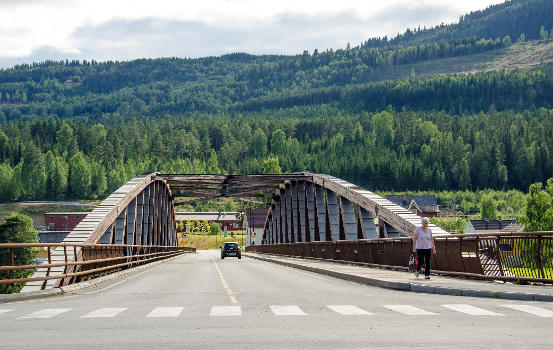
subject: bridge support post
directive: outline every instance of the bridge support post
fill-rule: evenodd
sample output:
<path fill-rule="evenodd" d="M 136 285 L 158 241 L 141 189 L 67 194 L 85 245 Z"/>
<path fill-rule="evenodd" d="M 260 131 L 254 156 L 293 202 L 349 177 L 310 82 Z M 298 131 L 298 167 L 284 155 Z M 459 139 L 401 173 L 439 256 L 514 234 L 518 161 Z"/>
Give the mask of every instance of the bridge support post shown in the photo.
<path fill-rule="evenodd" d="M 291 183 L 290 185 L 289 183 L 285 185 L 285 189 L 286 211 L 286 217 L 287 227 L 286 238 L 285 243 L 293 243 L 294 241 L 293 223 L 292 214 L 292 204 Z"/>
<path fill-rule="evenodd" d="M 354 240 L 358 239 L 358 233 L 357 231 L 358 227 L 355 213 L 353 203 L 346 198 L 341 196 L 340 200 L 341 216 L 346 240 Z"/>
<path fill-rule="evenodd" d="M 306 183 L 302 181 L 298 183 L 298 193 L 299 215 L 299 236 L 302 242 L 308 242 L 308 236 L 306 233 L 307 222 L 306 211 Z"/>
<path fill-rule="evenodd" d="M 291 185 L 291 191 L 292 213 L 292 222 L 293 220 L 292 227 L 293 227 L 292 231 L 293 235 L 292 238 L 292 242 L 302 242 L 301 238 L 299 220 L 298 196 L 298 185 L 295 180 Z"/>
<path fill-rule="evenodd" d="M 115 234 L 114 241 L 111 243 L 118 244 L 124 244 L 124 237 L 126 225 L 126 215 L 127 211 L 126 209 L 120 213 L 116 220 Z"/>
<path fill-rule="evenodd" d="M 373 215 L 368 211 L 363 208 L 359 207 L 358 214 L 361 237 L 361 239 L 374 239 L 378 238 L 378 235 Z"/>
<path fill-rule="evenodd" d="M 127 216 L 126 235 L 127 235 L 126 239 L 126 243 L 129 244 L 136 244 L 135 237 L 136 209 L 137 201 L 135 197 L 128 206 L 127 209 Z"/>
<path fill-rule="evenodd" d="M 341 238 L 339 236 L 340 230 L 340 222 L 338 205 L 336 193 L 330 190 L 326 190 L 327 206 L 327 213 L 330 231 L 330 237 L 332 241 L 337 241 Z"/>
<path fill-rule="evenodd" d="M 279 243 L 286 243 L 285 238 L 287 234 L 287 230 L 286 211 L 286 202 L 285 191 L 282 187 L 280 190 L 280 217 L 281 227 L 279 239 Z"/>
<path fill-rule="evenodd" d="M 317 220 L 316 233 L 316 238 L 320 241 L 327 241 L 327 224 L 325 195 L 325 191 L 323 187 L 315 184 L 315 199 L 316 204 Z M 318 232 L 318 237 L 317 236 Z"/>
<path fill-rule="evenodd" d="M 140 245 L 143 244 L 143 228 L 144 222 L 143 224 L 144 210 L 144 191 L 142 191 L 137 197 L 136 223 L 136 229 L 135 240 L 136 240 L 134 244 Z"/>
<path fill-rule="evenodd" d="M 315 203 L 314 191 L 313 184 L 309 182 L 310 183 L 306 183 L 306 190 L 307 212 L 307 221 L 306 219 L 307 227 L 306 232 L 308 237 L 307 241 L 315 241 L 316 212 Z"/>

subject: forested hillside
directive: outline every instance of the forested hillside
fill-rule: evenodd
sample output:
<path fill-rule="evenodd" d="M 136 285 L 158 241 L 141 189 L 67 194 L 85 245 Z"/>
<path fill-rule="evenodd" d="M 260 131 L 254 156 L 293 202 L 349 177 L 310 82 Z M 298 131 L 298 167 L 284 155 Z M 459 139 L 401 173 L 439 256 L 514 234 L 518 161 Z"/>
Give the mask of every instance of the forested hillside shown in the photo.
<path fill-rule="evenodd" d="M 148 171 L 191 173 L 260 173 L 267 158 L 278 158 L 282 172 L 307 170 L 332 174 L 374 190 L 402 190 L 527 189 L 531 183 L 553 177 L 553 69 L 550 61 L 540 61 L 553 42 L 551 1 L 516 0 L 466 15 L 457 24 L 407 33 L 392 40 L 372 39 L 360 46 L 288 56 L 255 56 L 241 53 L 197 59 L 144 59 L 127 62 L 41 62 L 0 70 L 0 200 L 79 198 L 102 198 L 136 174 Z M 541 58 L 529 65 L 506 69 L 496 62 L 489 62 L 481 72 L 472 65 L 471 74 L 443 74 L 464 71 L 458 67 L 445 67 L 453 62 L 470 62 L 473 56 L 483 66 L 483 57 L 508 61 L 508 55 L 526 56 Z M 440 72 L 419 72 L 422 65 L 440 66 Z M 508 21 L 509 16 L 526 35 L 521 36 Z M 529 39 L 540 39 L 527 45 L 522 42 Z M 539 49 L 540 55 L 530 54 Z"/>

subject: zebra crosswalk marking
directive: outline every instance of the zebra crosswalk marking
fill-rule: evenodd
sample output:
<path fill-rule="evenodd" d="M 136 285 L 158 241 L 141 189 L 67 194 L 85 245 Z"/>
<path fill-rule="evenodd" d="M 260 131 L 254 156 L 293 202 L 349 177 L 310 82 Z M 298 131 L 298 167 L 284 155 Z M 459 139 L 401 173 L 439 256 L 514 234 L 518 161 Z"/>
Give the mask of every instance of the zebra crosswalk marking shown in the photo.
<path fill-rule="evenodd" d="M 369 312 L 358 307 L 354 305 L 327 305 L 328 308 L 340 314 L 345 315 L 371 315 L 373 314 Z"/>
<path fill-rule="evenodd" d="M 184 307 L 158 307 L 153 310 L 147 315 L 146 316 L 147 318 L 162 317 L 178 317 L 181 313 L 183 311 Z"/>
<path fill-rule="evenodd" d="M 305 315 L 307 314 L 296 305 L 276 305 L 274 306 L 270 306 L 271 309 L 275 315 L 280 316 L 298 316 Z"/>
<path fill-rule="evenodd" d="M 553 310 L 551 310 L 531 305 L 511 304 L 507 304 L 509 305 L 501 305 L 501 306 L 509 308 L 528 313 L 541 317 L 549 318 L 553 318 Z"/>
<path fill-rule="evenodd" d="M 57 308 L 55 309 L 46 309 L 40 310 L 30 314 L 23 316 L 19 318 L 40 319 L 45 319 L 54 317 L 61 314 L 69 311 L 73 309 L 69 308 Z"/>
<path fill-rule="evenodd" d="M 241 307 L 239 306 L 213 306 L 210 312 L 210 316 L 241 316 Z"/>
<path fill-rule="evenodd" d="M 120 313 L 128 309 L 126 308 L 100 308 L 80 317 L 87 318 L 109 318 L 114 317 Z"/>
<path fill-rule="evenodd" d="M 438 315 L 435 313 L 431 312 L 409 305 L 382 305 L 385 307 L 397 312 L 407 315 L 411 316 L 432 315 Z"/>
<path fill-rule="evenodd" d="M 464 313 L 475 316 L 504 316 L 503 314 L 497 313 L 487 310 L 483 309 L 467 304 L 444 304 L 443 307 L 456 311 L 463 313 Z"/>
<path fill-rule="evenodd" d="M 5 309 L 0 309 L 0 315 L 7 313 L 13 310 Z"/>

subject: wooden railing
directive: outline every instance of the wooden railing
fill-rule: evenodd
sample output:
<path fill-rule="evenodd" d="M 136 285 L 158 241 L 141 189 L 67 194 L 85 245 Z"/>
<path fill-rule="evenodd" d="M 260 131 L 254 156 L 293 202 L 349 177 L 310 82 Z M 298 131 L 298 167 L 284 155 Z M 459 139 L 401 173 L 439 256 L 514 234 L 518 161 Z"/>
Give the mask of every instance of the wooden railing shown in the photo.
<path fill-rule="evenodd" d="M 432 270 L 437 273 L 483 279 L 519 282 L 531 282 L 553 284 L 553 232 L 530 232 L 528 233 L 495 233 L 450 235 L 435 237 L 437 253 L 432 258 Z M 323 241 L 299 243 L 267 244 L 247 247 L 246 251 L 251 252 L 346 262 L 369 266 L 386 267 L 406 270 L 412 249 L 412 239 L 408 237 L 399 238 L 341 241 Z"/>
<path fill-rule="evenodd" d="M 9 261 L 8 265 L 0 266 L 0 285 L 4 285 L 2 293 L 7 293 L 11 284 L 38 281 L 43 281 L 42 290 L 46 287 L 48 280 L 57 279 L 61 285 L 74 283 L 107 274 L 120 270 L 189 252 L 195 252 L 195 248 L 168 246 L 155 246 L 112 244 L 83 244 L 61 243 L 19 243 L 15 244 L 0 244 L 0 251 L 4 251 Z M 43 264 L 31 265 L 16 265 L 17 255 L 29 249 L 44 249 L 45 247 L 47 252 L 47 259 Z M 43 276 L 37 276 L 21 278 L 12 278 L 14 271 L 20 271 L 25 270 L 34 271 L 40 268 L 45 272 Z M 63 262 L 52 263 L 52 254 L 53 248 L 59 248 L 63 248 L 65 258 Z M 70 260 L 76 256 L 82 257 L 75 261 Z M 82 254 L 76 255 L 77 249 L 81 249 Z M 63 269 L 54 274 L 54 269 Z"/>

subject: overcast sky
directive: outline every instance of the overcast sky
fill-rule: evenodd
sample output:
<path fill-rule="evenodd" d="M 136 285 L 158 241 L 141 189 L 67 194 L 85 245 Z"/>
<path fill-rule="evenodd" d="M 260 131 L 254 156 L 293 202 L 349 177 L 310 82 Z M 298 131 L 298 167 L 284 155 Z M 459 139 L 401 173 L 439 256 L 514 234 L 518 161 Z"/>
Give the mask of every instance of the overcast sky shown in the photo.
<path fill-rule="evenodd" d="M 156 0 L 0 0 L 0 68 L 50 59 L 70 59 L 125 60 L 147 57 L 203 57 L 235 52 L 245 52 L 255 54 L 295 54 L 307 51 L 343 48 L 350 42 L 354 47 L 369 38 L 403 33 L 406 29 L 455 22 L 463 14 L 502 2 L 497 0 L 331 0 Z"/>

